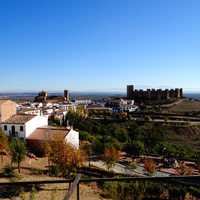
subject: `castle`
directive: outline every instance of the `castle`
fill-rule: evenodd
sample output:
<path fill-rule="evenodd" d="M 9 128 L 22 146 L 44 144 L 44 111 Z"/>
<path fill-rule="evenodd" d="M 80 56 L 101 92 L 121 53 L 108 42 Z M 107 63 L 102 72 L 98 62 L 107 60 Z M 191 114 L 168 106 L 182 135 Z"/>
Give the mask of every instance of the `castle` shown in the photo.
<path fill-rule="evenodd" d="M 134 99 L 136 101 L 156 100 L 172 99 L 175 98 L 181 98 L 183 97 L 183 93 L 182 88 L 178 89 L 179 88 L 173 89 L 164 89 L 166 90 L 158 89 L 148 89 L 145 91 L 141 89 L 139 90 L 134 90 L 134 86 L 132 85 L 127 85 L 127 99 Z"/>

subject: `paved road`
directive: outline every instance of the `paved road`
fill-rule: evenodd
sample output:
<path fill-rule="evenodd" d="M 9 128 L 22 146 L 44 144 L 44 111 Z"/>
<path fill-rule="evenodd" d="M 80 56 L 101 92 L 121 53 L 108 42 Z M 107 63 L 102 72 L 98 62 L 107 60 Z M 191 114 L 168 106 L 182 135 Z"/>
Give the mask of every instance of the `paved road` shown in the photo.
<path fill-rule="evenodd" d="M 143 167 L 139 166 L 134 170 L 133 169 L 129 169 L 125 166 L 121 164 L 117 163 L 116 164 L 112 170 L 116 172 L 116 173 L 120 173 L 127 174 L 134 176 L 148 176 L 148 174 L 147 174 L 145 169 Z M 95 160 L 97 161 L 91 161 L 91 165 L 92 165 L 105 169 L 107 169 L 105 164 L 100 160 Z M 155 174 L 152 175 L 155 177 L 166 177 L 171 175 L 172 174 L 160 171 L 156 171 Z"/>

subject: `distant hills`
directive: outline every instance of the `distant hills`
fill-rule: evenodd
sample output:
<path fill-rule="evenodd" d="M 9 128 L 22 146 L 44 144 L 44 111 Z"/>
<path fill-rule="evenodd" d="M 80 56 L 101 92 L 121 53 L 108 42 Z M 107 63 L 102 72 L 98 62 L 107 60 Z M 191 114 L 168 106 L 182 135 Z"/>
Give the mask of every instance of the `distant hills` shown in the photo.
<path fill-rule="evenodd" d="M 195 93 L 197 92 L 191 93 L 193 92 L 189 93 L 185 93 L 183 95 L 185 96 L 183 97 L 192 98 L 200 101 L 200 93 Z"/>
<path fill-rule="evenodd" d="M 113 97 L 126 97 L 126 94 L 121 92 L 72 92 L 70 93 L 69 91 L 69 99 L 72 100 L 78 97 L 83 97 L 83 98 L 87 97 L 92 99 L 93 100 L 99 100 L 104 98 Z M 33 101 L 34 99 L 38 94 L 39 93 L 31 92 L 24 92 L 22 93 L 0 93 L 0 97 L 3 98 L 9 99 L 13 100 L 26 99 L 30 101 Z M 51 96 L 57 96 L 64 95 L 64 94 L 60 92 L 56 92 L 54 93 L 48 92 L 48 95 Z"/>
<path fill-rule="evenodd" d="M 92 99 L 93 100 L 99 100 L 104 98 L 113 97 L 126 97 L 126 93 L 122 92 L 72 92 L 70 93 L 69 91 L 69 96 L 70 100 L 72 100 L 78 97 L 88 97 Z M 0 97 L 13 100 L 26 99 L 30 101 L 33 101 L 34 99 L 38 94 L 39 93 L 33 92 L 21 92 L 15 93 L 9 92 L 11 93 L 0 93 Z M 200 101 L 200 93 L 193 92 L 189 92 L 187 93 L 183 93 L 183 96 L 188 98 L 192 98 Z M 63 95 L 63 93 L 62 92 L 58 92 L 52 93 L 49 92 L 48 95 Z"/>

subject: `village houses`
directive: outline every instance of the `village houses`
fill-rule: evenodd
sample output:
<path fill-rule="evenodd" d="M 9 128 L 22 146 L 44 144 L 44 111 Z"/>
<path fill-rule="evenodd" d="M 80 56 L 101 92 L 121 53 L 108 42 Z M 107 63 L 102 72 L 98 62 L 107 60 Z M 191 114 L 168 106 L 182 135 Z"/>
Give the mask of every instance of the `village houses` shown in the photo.
<path fill-rule="evenodd" d="M 0 124 L 1 128 L 10 139 L 14 139 L 18 138 L 26 142 L 33 151 L 37 151 L 39 146 L 43 145 L 45 140 L 52 140 L 56 134 L 62 137 L 62 139 L 77 148 L 79 148 L 79 133 L 69 126 L 65 128 L 60 128 L 52 126 L 48 126 L 48 117 L 43 115 L 39 115 L 38 113 L 33 113 L 35 112 L 28 113 L 24 112 L 23 114 L 17 113 L 17 105 L 14 101 L 3 99 L 1 100 L 0 101 L 0 110 L 1 122 Z M 47 131 L 50 137 L 46 136 Z"/>

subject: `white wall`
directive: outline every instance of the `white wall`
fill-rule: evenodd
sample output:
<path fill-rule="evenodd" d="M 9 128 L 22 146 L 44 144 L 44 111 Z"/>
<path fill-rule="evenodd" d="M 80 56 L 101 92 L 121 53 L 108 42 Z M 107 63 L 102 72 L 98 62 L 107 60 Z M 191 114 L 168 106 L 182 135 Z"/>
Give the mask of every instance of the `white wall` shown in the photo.
<path fill-rule="evenodd" d="M 15 126 L 15 132 L 17 132 L 17 136 L 20 138 L 23 138 L 25 141 L 27 137 L 37 128 L 41 126 L 48 125 L 48 118 L 40 116 L 35 116 L 35 117 L 28 121 L 27 123 L 23 124 L 1 124 L 2 130 L 7 134 L 5 135 L 9 136 L 12 130 L 12 126 Z M 20 131 L 20 126 L 23 126 L 23 131 Z M 7 130 L 4 130 L 4 125 L 8 126 L 7 127 Z"/>
<path fill-rule="evenodd" d="M 15 126 L 15 132 L 17 132 L 17 137 L 25 139 L 25 125 L 23 124 L 1 124 L 1 125 L 3 132 L 5 132 L 8 137 L 10 135 L 12 130 L 12 126 Z M 20 126 L 23 126 L 23 131 L 20 131 Z M 8 126 L 7 127 L 7 130 L 4 130 L 4 125 Z"/>
<path fill-rule="evenodd" d="M 71 129 L 67 135 L 65 139 L 66 142 L 72 144 L 75 148 L 79 148 L 79 132 L 75 131 L 76 130 Z"/>
<path fill-rule="evenodd" d="M 26 132 L 25 131 L 26 138 L 37 128 L 41 126 L 48 125 L 48 118 L 41 116 L 35 116 L 34 118 L 29 121 L 25 124 L 25 128 Z"/>

